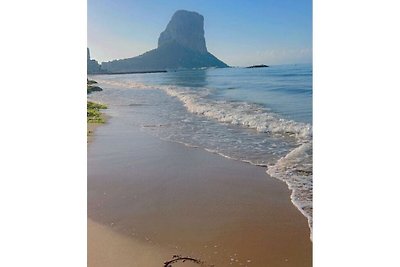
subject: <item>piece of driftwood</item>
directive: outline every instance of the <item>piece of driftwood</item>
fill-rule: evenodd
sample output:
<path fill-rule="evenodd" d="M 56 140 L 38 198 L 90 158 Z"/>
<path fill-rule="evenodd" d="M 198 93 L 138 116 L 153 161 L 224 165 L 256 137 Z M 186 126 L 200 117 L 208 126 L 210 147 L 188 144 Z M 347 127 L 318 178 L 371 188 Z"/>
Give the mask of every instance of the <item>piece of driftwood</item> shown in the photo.
<path fill-rule="evenodd" d="M 193 262 L 202 266 L 205 266 L 203 262 L 198 259 L 193 258 L 189 257 L 185 257 L 180 255 L 173 255 L 173 258 L 171 260 L 164 262 L 164 263 L 163 267 L 172 267 L 172 264 L 179 262 L 183 262 L 188 261 Z"/>

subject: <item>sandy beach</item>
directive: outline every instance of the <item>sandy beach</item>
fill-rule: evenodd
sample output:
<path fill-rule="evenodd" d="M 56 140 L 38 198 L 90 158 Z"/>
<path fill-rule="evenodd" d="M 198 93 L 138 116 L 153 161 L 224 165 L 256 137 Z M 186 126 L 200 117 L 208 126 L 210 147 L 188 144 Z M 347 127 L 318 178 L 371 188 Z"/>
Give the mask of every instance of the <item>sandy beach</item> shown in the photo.
<path fill-rule="evenodd" d="M 120 117 L 110 117 L 107 123 L 96 129 L 93 140 L 88 147 L 88 266 L 163 266 L 163 262 L 170 259 L 176 254 L 200 259 L 208 266 L 312 266 L 312 244 L 309 237 L 309 230 L 306 219 L 290 202 L 290 193 L 285 184 L 268 176 L 264 168 L 225 158 L 198 148 L 187 147 L 181 144 L 161 140 L 141 131 L 136 125 L 127 125 Z M 172 265 L 175 266 L 190 266 L 195 264 L 186 262 Z"/>

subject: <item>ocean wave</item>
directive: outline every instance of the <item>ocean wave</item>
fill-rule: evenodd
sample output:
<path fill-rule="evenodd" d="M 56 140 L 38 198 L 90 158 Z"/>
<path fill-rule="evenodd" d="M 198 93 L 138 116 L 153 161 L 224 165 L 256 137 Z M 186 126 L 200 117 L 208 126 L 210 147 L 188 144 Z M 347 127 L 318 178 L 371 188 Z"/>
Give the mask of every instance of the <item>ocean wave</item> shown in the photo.
<path fill-rule="evenodd" d="M 230 102 L 213 100 L 206 98 L 209 94 L 208 90 L 196 91 L 188 90 L 184 88 L 170 87 L 163 87 L 162 89 L 168 94 L 177 98 L 182 102 L 189 112 L 205 116 L 219 121 L 224 123 L 228 123 L 236 125 L 240 125 L 245 127 L 255 129 L 260 132 L 283 136 L 291 136 L 297 138 L 301 142 L 313 139 L 312 138 L 312 128 L 310 124 L 303 123 L 285 119 L 280 117 L 276 114 L 268 111 L 259 105 L 251 103 L 241 102 Z"/>
<path fill-rule="evenodd" d="M 260 132 L 283 136 L 291 136 L 297 138 L 300 143 L 312 139 L 312 126 L 306 123 L 296 122 L 292 120 L 285 119 L 270 111 L 266 108 L 253 103 L 230 101 L 220 101 L 207 98 L 212 90 L 205 88 L 193 90 L 194 88 L 157 85 L 157 86 L 148 85 L 138 82 L 130 81 L 98 80 L 103 84 L 116 87 L 144 90 L 145 89 L 157 89 L 162 90 L 171 96 L 175 97 L 181 101 L 189 112 L 211 118 L 224 123 L 228 123 L 254 129 Z"/>

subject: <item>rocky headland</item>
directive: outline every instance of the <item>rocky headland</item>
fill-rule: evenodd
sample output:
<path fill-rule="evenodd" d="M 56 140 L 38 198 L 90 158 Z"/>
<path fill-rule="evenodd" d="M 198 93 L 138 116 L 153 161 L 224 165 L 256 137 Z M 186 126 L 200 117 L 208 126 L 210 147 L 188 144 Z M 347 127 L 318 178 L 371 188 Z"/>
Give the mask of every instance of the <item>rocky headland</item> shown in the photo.
<path fill-rule="evenodd" d="M 108 62 L 103 62 L 101 67 L 111 73 L 121 72 L 148 71 L 186 69 L 214 67 L 227 67 L 229 66 L 207 51 L 204 34 L 204 17 L 198 13 L 184 10 L 178 10 L 173 15 L 165 30 L 160 35 L 158 41 L 158 47 L 139 56 L 125 59 L 115 60 Z"/>

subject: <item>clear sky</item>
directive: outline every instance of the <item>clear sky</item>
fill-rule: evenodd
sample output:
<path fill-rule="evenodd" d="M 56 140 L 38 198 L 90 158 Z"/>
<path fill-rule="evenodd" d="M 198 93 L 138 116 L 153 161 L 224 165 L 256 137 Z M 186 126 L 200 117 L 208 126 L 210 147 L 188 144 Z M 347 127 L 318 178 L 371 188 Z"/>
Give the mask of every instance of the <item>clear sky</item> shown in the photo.
<path fill-rule="evenodd" d="M 157 47 L 157 42 L 159 35 L 164 29 L 175 11 L 181 9 L 197 12 L 204 16 L 204 21 L 206 44 L 209 51 L 227 64 L 233 66 L 243 66 L 257 64 L 277 64 L 312 63 L 312 0 L 186 0 L 88 0 L 88 45 L 92 57 L 100 62 L 136 56 Z"/>

